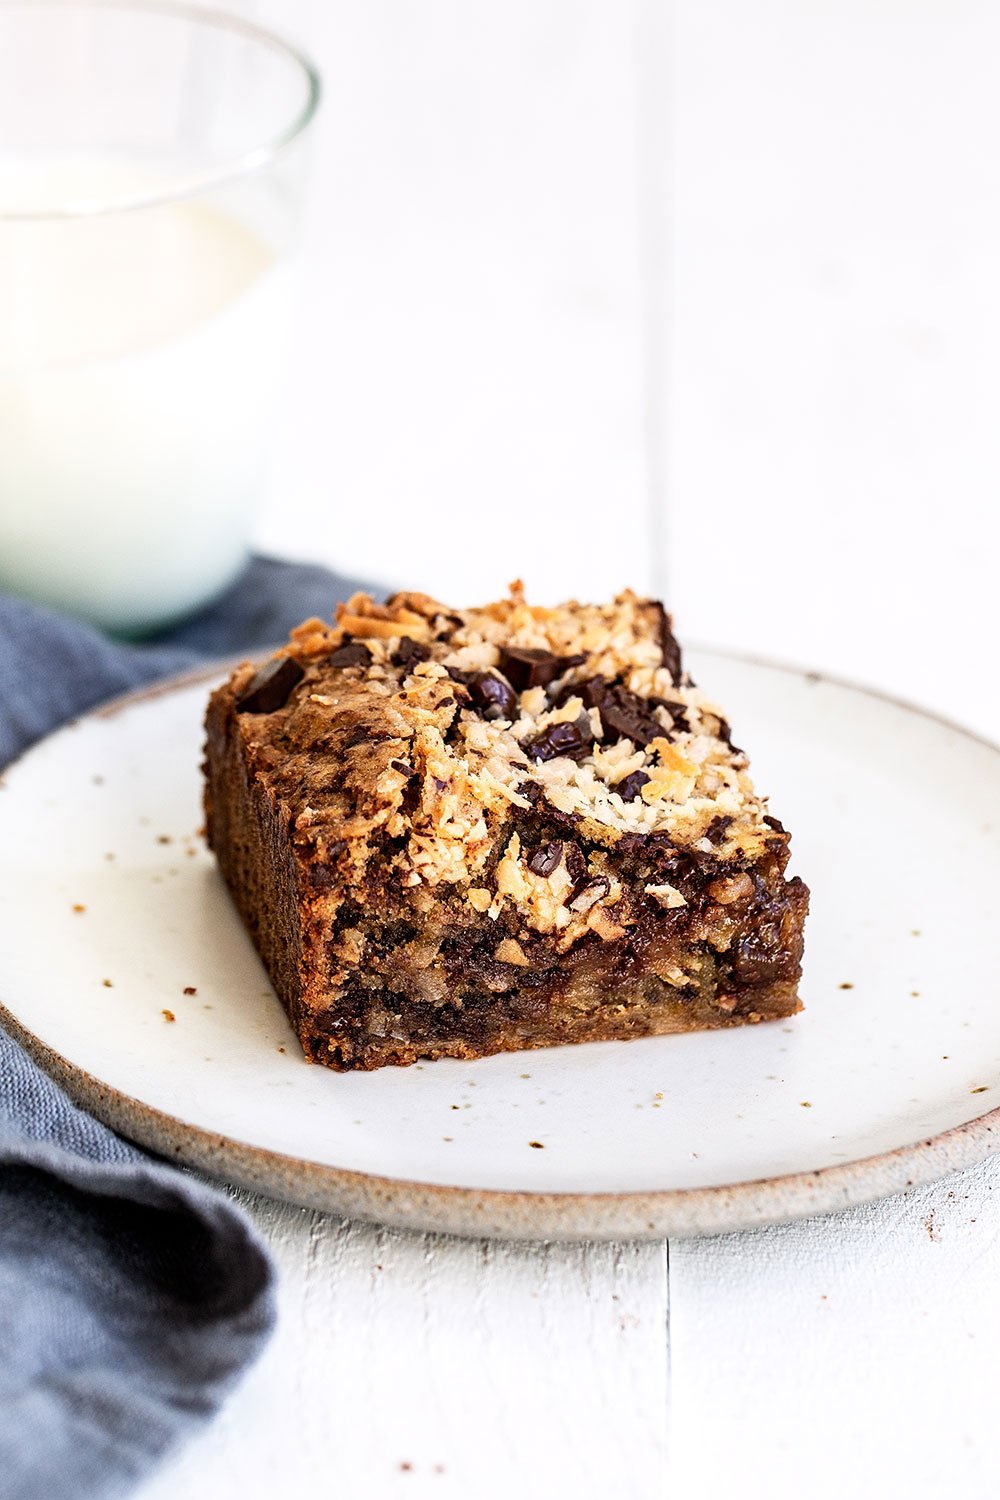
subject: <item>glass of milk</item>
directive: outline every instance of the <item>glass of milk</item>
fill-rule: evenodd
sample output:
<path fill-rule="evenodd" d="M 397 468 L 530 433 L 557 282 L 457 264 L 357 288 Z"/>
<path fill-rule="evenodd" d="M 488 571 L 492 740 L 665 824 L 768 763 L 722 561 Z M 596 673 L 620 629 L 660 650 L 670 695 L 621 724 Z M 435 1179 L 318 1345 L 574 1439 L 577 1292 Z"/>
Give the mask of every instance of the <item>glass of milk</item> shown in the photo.
<path fill-rule="evenodd" d="M 290 260 L 297 236 L 308 130 L 320 97 L 318 75 L 306 59 L 282 40 L 236 18 L 154 0 L 18 0 L 0 5 L 0 585 L 123 634 L 146 634 L 197 609 L 233 580 L 246 557 L 256 502 L 264 483 L 289 312 Z"/>

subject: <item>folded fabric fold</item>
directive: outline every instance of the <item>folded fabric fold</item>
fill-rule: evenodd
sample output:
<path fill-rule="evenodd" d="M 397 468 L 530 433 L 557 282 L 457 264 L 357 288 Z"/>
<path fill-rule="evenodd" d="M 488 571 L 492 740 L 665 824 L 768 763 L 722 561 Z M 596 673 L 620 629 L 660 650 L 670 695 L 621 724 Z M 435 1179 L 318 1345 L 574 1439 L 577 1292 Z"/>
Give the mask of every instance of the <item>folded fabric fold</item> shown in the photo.
<path fill-rule="evenodd" d="M 243 1214 L 226 1196 L 135 1148 L 75 1106 L 6 1033 L 0 1030 L 0 1500 L 79 1500 L 121 1493 L 193 1424 L 210 1416 L 267 1339 L 273 1320 L 273 1274 L 267 1255 Z M 92 628 L 19 599 L 0 597 L 0 768 L 53 728 L 103 700 L 216 657 L 259 651 L 283 639 L 294 624 L 311 613 L 329 617 L 334 603 L 361 585 L 316 568 L 256 558 L 229 592 L 203 613 L 142 646 L 113 642 Z"/>

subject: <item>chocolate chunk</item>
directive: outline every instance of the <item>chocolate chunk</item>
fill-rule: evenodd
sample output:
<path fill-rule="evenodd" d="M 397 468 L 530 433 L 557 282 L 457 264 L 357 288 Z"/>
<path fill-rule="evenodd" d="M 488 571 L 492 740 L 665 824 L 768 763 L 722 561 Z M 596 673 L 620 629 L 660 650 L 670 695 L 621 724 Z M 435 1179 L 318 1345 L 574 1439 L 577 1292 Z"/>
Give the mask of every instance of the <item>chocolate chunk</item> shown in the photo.
<path fill-rule="evenodd" d="M 640 794 L 642 787 L 651 779 L 644 771 L 638 770 L 633 772 L 612 788 L 620 795 L 624 801 L 629 802 L 635 800 Z"/>
<path fill-rule="evenodd" d="M 529 854 L 526 861 L 528 869 L 537 875 L 544 877 L 550 876 L 561 863 L 563 856 L 563 843 L 559 841 L 552 841 L 536 847 Z"/>
<path fill-rule="evenodd" d="M 574 883 L 574 887 L 581 887 L 589 878 L 586 860 L 579 846 L 574 843 L 566 843 L 564 847 L 564 857 L 567 870 Z"/>
<path fill-rule="evenodd" d="M 731 727 L 726 719 L 720 717 L 718 720 L 719 727 L 717 731 L 717 737 L 724 742 L 734 755 L 742 755 L 743 751 L 739 747 L 735 745 L 732 739 Z"/>
<path fill-rule="evenodd" d="M 392 654 L 391 661 L 393 665 L 409 669 L 422 662 L 429 660 L 431 654 L 429 648 L 407 636 L 403 636 L 396 651 Z"/>
<path fill-rule="evenodd" d="M 671 619 L 661 603 L 656 603 L 658 615 L 658 638 L 664 667 L 668 670 L 675 685 L 679 685 L 682 679 L 682 664 L 680 647 L 672 631 Z"/>
<path fill-rule="evenodd" d="M 349 641 L 325 658 L 325 665 L 336 668 L 343 668 L 355 666 L 368 666 L 372 660 L 371 650 L 361 641 Z"/>
<path fill-rule="evenodd" d="M 600 712 L 606 738 L 627 738 L 643 748 L 665 733 L 665 728 L 653 711 L 659 705 L 669 710 L 674 725 L 685 712 L 683 705 L 671 705 L 660 699 L 646 699 L 632 692 L 623 685 L 612 683 L 602 676 L 596 675 L 578 684 L 567 685 L 560 692 L 558 700 L 562 704 L 572 695 L 578 695 L 587 709 L 596 707 Z"/>
<path fill-rule="evenodd" d="M 549 651 L 527 648 L 501 646 L 500 651 L 500 669 L 516 691 L 520 692 L 530 687 L 546 686 L 573 666 L 580 665 L 586 658 L 582 656 L 561 657 Z"/>
<path fill-rule="evenodd" d="M 589 751 L 593 742 L 593 737 L 588 717 L 582 713 L 576 721 L 551 724 L 533 737 L 523 742 L 522 747 L 531 759 L 537 762 L 547 761 L 562 756 L 578 761 L 584 758 Z"/>
<path fill-rule="evenodd" d="M 721 842 L 726 832 L 733 821 L 733 816 L 728 814 L 721 814 L 715 816 L 706 828 L 704 836 L 712 843 Z"/>
<path fill-rule="evenodd" d="M 687 715 L 687 707 L 682 703 L 671 702 L 659 697 L 651 697 L 648 701 L 650 707 L 664 710 L 669 716 L 673 727 L 685 730 L 689 728 L 689 721 Z"/>
<path fill-rule="evenodd" d="M 607 697 L 612 686 L 605 677 L 597 675 L 579 684 L 571 685 L 566 688 L 563 695 L 574 694 L 580 696 L 586 708 L 600 707 Z"/>
<path fill-rule="evenodd" d="M 483 671 L 467 671 L 448 665 L 447 671 L 452 680 L 466 688 L 469 701 L 483 719 L 490 721 L 500 719 L 515 720 L 518 712 L 517 698 L 510 685 L 495 673 Z"/>
<path fill-rule="evenodd" d="M 253 677 L 244 692 L 236 702 L 237 712 L 260 713 L 269 713 L 277 711 L 285 705 L 292 691 L 305 675 L 303 667 L 292 657 L 285 656 L 273 659 L 262 667 Z"/>
<path fill-rule="evenodd" d="M 509 684 L 497 675 L 487 672 L 474 673 L 468 687 L 473 705 L 485 720 L 503 719 L 510 721 L 516 719 L 518 711 L 516 696 Z"/>
<path fill-rule="evenodd" d="M 609 689 L 602 703 L 598 705 L 606 737 L 614 736 L 631 740 L 634 744 L 644 747 L 664 734 L 664 727 L 656 717 L 646 700 L 622 686 L 616 686 Z"/>
<path fill-rule="evenodd" d="M 634 715 L 612 703 L 608 703 L 600 709 L 602 725 L 605 731 L 605 737 L 615 737 L 632 741 L 637 746 L 645 747 L 664 732 L 658 722 L 643 715 Z"/>
<path fill-rule="evenodd" d="M 569 909 L 578 912 L 587 911 L 610 891 L 610 881 L 606 876 L 600 875 L 587 880 L 574 890 L 568 903 Z"/>

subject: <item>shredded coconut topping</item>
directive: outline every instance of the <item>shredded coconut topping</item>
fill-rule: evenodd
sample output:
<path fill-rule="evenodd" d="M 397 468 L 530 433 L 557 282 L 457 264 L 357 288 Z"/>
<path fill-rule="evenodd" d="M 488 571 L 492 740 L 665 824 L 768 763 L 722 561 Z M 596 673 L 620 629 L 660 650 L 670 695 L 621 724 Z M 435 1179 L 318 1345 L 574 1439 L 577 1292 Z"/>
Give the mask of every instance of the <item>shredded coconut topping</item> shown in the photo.
<path fill-rule="evenodd" d="M 611 850 L 624 835 L 665 835 L 677 849 L 714 853 L 723 861 L 753 861 L 779 834 L 766 820 L 766 803 L 754 790 L 743 753 L 731 746 L 722 711 L 679 670 L 679 655 L 661 606 L 626 591 L 608 605 L 531 606 L 517 583 L 506 600 L 457 612 L 419 593 L 398 594 L 382 606 L 360 593 L 338 608 L 334 626 L 312 619 L 296 629 L 285 651 L 306 669 L 305 681 L 284 709 L 289 778 L 328 746 L 331 764 L 329 797 L 298 815 L 297 828 L 333 845 L 347 842 L 359 870 L 369 858 L 371 835 L 380 829 L 395 844 L 392 869 L 406 890 L 462 883 L 471 909 L 496 919 L 510 908 L 533 930 L 557 933 L 566 944 L 589 932 L 608 942 L 632 919 L 619 885 L 601 866 L 600 849 Z M 561 862 L 546 875 L 533 870 L 512 820 L 547 806 L 593 847 L 584 882 Z M 670 885 L 650 885 L 644 894 L 667 910 L 684 905 L 685 897 Z M 509 945 L 501 962 L 520 963 Z"/>

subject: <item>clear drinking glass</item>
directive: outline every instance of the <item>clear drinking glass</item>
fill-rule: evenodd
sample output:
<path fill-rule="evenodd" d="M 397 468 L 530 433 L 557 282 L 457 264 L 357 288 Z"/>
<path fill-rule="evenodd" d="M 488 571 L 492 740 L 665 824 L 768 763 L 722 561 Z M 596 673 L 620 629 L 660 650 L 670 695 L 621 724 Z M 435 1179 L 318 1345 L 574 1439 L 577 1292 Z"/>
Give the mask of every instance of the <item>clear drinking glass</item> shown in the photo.
<path fill-rule="evenodd" d="M 154 0 L 6 0 L 0 4 L 0 585 L 126 633 L 144 633 L 194 610 L 233 579 L 246 555 L 256 499 L 262 489 L 290 303 L 290 258 L 297 239 L 307 139 L 321 91 L 316 71 L 301 54 L 278 38 L 237 18 Z"/>

